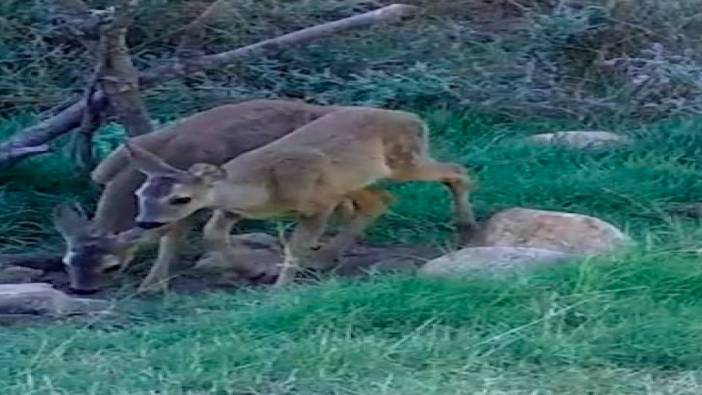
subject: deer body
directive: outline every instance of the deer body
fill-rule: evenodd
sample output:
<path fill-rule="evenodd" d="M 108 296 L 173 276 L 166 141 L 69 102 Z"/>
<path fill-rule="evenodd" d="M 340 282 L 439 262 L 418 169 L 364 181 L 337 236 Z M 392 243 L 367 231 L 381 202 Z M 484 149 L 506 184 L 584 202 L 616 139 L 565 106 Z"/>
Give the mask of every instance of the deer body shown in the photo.
<path fill-rule="evenodd" d="M 436 162 L 429 156 L 425 122 L 409 112 L 362 108 L 348 108 L 330 113 L 265 146 L 245 153 L 220 166 L 198 164 L 185 173 L 172 168 L 142 149 L 128 145 L 136 166 L 149 177 L 137 192 L 140 206 L 137 223 L 162 225 L 178 221 L 201 208 L 214 208 L 248 218 L 265 218 L 293 214 L 298 222 L 288 244 L 288 263 L 280 273 L 277 284 L 282 285 L 291 281 L 298 261 L 310 266 L 313 247 L 323 232 L 329 216 L 345 197 L 358 193 L 377 181 L 385 179 L 401 181 L 421 180 L 442 182 L 450 188 L 454 200 L 455 218 L 462 241 L 466 242 L 477 228 L 468 199 L 468 180 L 463 167 L 453 164 Z M 357 233 L 370 223 L 366 217 L 348 227 Z M 349 240 L 349 236 L 343 232 L 338 238 Z M 229 223 L 236 221 L 236 217 L 229 217 Z M 345 243 L 333 240 L 332 244 Z M 228 226 L 219 226 L 224 231 Z"/>
<path fill-rule="evenodd" d="M 67 241 L 68 249 L 64 260 L 67 265 L 72 288 L 86 292 L 96 290 L 98 278 L 105 272 L 119 267 L 123 269 L 132 258 L 134 251 L 150 241 L 160 240 L 159 255 L 151 271 L 140 287 L 144 290 L 157 284 L 164 285 L 168 276 L 168 266 L 176 257 L 176 250 L 187 228 L 186 217 L 163 228 L 146 230 L 134 228 L 137 211 L 137 202 L 134 192 L 147 178 L 132 165 L 125 147 L 121 146 L 110 154 L 92 173 L 92 181 L 106 186 L 99 200 L 94 218 L 90 221 L 80 208 L 67 206 L 59 207 L 55 214 L 55 224 Z M 133 143 L 148 150 L 175 168 L 186 169 L 191 165 L 198 162 L 222 164 L 244 152 L 263 146 L 307 123 L 328 113 L 335 111 L 340 107 L 310 105 L 302 102 L 283 100 L 253 100 L 241 103 L 221 106 L 187 117 L 164 129 L 132 139 Z"/>

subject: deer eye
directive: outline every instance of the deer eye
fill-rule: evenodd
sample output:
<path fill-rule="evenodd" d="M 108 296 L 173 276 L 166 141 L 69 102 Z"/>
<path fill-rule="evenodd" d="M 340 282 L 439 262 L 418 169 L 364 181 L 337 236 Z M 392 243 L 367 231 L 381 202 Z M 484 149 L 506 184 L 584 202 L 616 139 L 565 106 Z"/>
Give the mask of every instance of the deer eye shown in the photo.
<path fill-rule="evenodd" d="M 184 205 L 189 203 L 192 199 L 189 197 L 175 197 L 177 198 L 172 198 L 169 203 L 173 205 Z"/>

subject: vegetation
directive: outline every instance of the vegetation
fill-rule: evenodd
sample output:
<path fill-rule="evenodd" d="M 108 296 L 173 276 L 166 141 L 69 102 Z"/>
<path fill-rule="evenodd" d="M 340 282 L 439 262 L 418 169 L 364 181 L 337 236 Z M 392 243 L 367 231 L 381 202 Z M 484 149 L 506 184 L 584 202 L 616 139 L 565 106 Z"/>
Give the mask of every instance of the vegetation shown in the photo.
<path fill-rule="evenodd" d="M 595 215 L 628 230 L 640 245 L 637 250 L 622 256 L 574 263 L 514 280 L 430 281 L 396 275 L 357 280 L 334 279 L 280 291 L 258 289 L 151 300 L 124 299 L 115 302 L 117 315 L 69 320 L 45 326 L 0 327 L 0 386 L 6 394 L 144 394 L 148 393 L 289 394 L 594 393 L 696 394 L 701 392 L 702 271 L 698 254 L 702 232 L 697 219 L 671 214 L 678 205 L 702 201 L 700 112 L 700 1 L 535 1 L 416 1 L 427 13 L 414 22 L 331 39 L 272 59 L 260 59 L 172 83 L 146 94 L 150 111 L 163 122 L 224 102 L 264 96 L 291 96 L 322 103 L 371 104 L 417 111 L 429 121 L 438 156 L 460 162 L 472 169 L 479 184 L 473 199 L 480 218 L 513 205 Z M 80 87 L 90 67 L 77 43 L 51 30 L 45 3 L 8 0 L 0 4 L 0 134 L 7 137 Z M 5 252 L 61 247 L 47 215 L 55 203 L 73 199 L 93 203 L 98 192 L 61 153 L 33 158 L 0 175 L 0 249 Z M 366 10 L 386 1 L 240 1 L 234 21 L 209 29 L 207 47 L 213 52 Z M 393 185 L 399 200 L 370 233 L 372 243 L 444 243 L 449 217 L 447 193 L 435 185 Z M 140 67 L 172 52 L 171 30 L 192 15 L 200 2 L 149 0 L 129 39 Z M 635 139 L 633 147 L 595 153 L 525 145 L 522 137 L 536 132 L 586 128 L 608 129 Z M 96 144 L 102 156 L 121 141 L 125 131 L 111 124 L 101 131 Z"/>

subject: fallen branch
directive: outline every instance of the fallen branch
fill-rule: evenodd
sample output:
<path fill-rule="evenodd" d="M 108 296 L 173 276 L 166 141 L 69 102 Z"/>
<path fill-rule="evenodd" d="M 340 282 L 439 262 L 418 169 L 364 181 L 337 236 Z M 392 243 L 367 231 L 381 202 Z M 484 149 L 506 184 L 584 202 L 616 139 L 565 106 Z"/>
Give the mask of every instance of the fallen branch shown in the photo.
<path fill-rule="evenodd" d="M 233 50 L 189 60 L 185 62 L 177 60 L 165 65 L 153 67 L 141 74 L 141 88 L 152 87 L 160 83 L 192 73 L 222 67 L 241 59 L 257 55 L 271 55 L 292 47 L 308 43 L 330 35 L 350 30 L 364 28 L 384 22 L 398 21 L 416 13 L 417 7 L 400 4 L 395 4 L 377 10 L 308 28 Z M 0 145 L 0 168 L 11 166 L 28 156 L 19 157 L 13 154 L 16 149 L 41 145 L 80 126 L 86 102 L 82 99 L 56 115 L 32 127 L 22 130 Z M 97 90 L 93 96 L 91 104 L 96 112 L 107 107 L 108 101 L 103 91 Z"/>
<path fill-rule="evenodd" d="M 336 34 L 345 31 L 368 27 L 379 23 L 402 19 L 411 15 L 416 11 L 417 7 L 401 4 L 395 4 L 377 10 L 300 30 L 281 36 L 229 51 L 211 55 L 207 55 L 187 62 L 175 62 L 162 66 L 155 67 L 142 74 L 142 85 L 146 87 L 190 74 L 195 72 L 219 68 L 248 57 L 269 55 L 280 52 L 291 47 L 311 42 L 320 38 Z"/>

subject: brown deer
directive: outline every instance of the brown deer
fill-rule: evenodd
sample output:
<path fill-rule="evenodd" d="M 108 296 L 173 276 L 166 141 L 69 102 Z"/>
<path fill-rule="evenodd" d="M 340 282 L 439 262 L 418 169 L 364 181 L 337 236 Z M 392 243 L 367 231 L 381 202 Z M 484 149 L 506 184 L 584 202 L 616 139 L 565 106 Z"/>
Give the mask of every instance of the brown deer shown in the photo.
<path fill-rule="evenodd" d="M 313 250 L 324 230 L 329 216 L 343 200 L 379 180 L 414 181 L 438 181 L 448 186 L 453 196 L 455 221 L 461 243 L 467 243 L 478 230 L 468 198 L 469 180 L 463 167 L 455 164 L 437 162 L 428 154 L 427 125 L 417 116 L 408 112 L 363 108 L 348 108 L 332 112 L 311 122 L 267 145 L 240 155 L 221 166 L 199 163 L 184 171 L 169 165 L 148 151 L 128 141 L 126 145 L 135 166 L 147 176 L 147 181 L 138 189 L 139 211 L 136 224 L 147 229 L 160 227 L 180 220 L 203 208 L 220 209 L 230 214 L 220 214 L 218 230 L 226 235 L 232 224 L 240 217 L 263 219 L 292 214 L 296 217 L 297 224 L 287 244 L 288 257 L 276 281 L 276 287 L 293 281 L 298 262 L 308 266 L 316 264 L 326 267 L 328 262 L 309 262 L 315 259 Z M 369 221 L 364 219 L 354 226 L 354 233 L 368 225 Z"/>
<path fill-rule="evenodd" d="M 144 290 L 158 286 L 166 288 L 170 264 L 177 256 L 178 247 L 188 227 L 185 218 L 160 229 L 145 230 L 133 227 L 137 209 L 135 192 L 146 178 L 131 165 L 125 147 L 121 146 L 110 154 L 92 173 L 93 182 L 105 185 L 94 217 L 91 221 L 78 205 L 64 204 L 56 208 L 54 216 L 55 225 L 67 242 L 67 251 L 64 257 L 72 288 L 78 293 L 89 293 L 99 290 L 99 283 L 104 274 L 120 269 L 124 270 L 140 246 L 160 239 L 158 258 L 139 289 Z M 159 131 L 133 138 L 132 143 L 153 153 L 174 168 L 186 169 L 196 162 L 222 164 L 242 153 L 269 143 L 301 126 L 342 107 L 308 105 L 302 102 L 285 100 L 253 100 L 241 103 L 221 106 L 195 114 Z M 261 268 L 252 268 L 244 274 L 254 278 L 263 274 Z"/>

